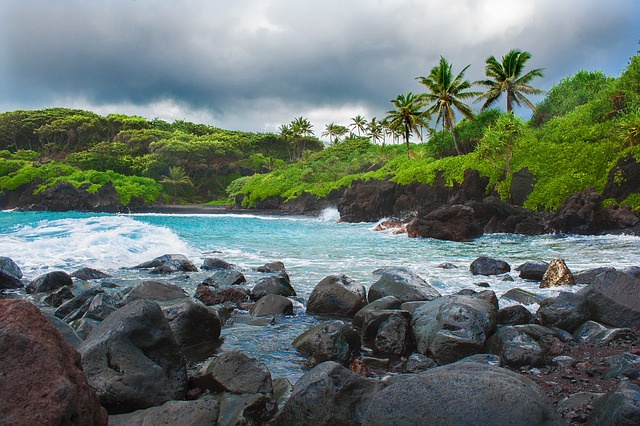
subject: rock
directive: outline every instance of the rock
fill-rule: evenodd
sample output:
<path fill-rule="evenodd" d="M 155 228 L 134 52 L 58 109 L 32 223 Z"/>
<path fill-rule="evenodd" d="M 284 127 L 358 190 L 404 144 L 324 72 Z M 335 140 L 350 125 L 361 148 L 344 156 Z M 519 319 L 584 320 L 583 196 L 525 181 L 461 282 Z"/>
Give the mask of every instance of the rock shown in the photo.
<path fill-rule="evenodd" d="M 612 367 L 604 376 L 605 379 L 626 377 L 631 380 L 635 380 L 640 378 L 640 356 L 627 352 L 615 355 L 605 358 L 604 362 Z"/>
<path fill-rule="evenodd" d="M 502 295 L 500 299 L 504 299 L 519 303 L 525 305 L 529 305 L 537 303 L 539 296 L 533 293 L 523 289 L 519 288 L 514 288 L 509 290 Z"/>
<path fill-rule="evenodd" d="M 509 194 L 510 201 L 515 205 L 522 206 L 528 197 L 533 191 L 536 181 L 533 175 L 526 166 L 516 172 L 512 173 L 512 177 Z"/>
<path fill-rule="evenodd" d="M 606 272 L 613 272 L 617 270 L 612 267 L 599 267 L 597 268 L 593 268 L 582 271 L 574 275 L 575 283 L 578 284 L 591 284 L 597 275 Z"/>
<path fill-rule="evenodd" d="M 497 320 L 497 310 L 495 306 L 484 300 L 471 296 L 456 295 L 442 297 L 426 303 L 414 311 L 411 325 L 418 352 L 431 356 L 440 364 L 450 363 L 483 350 L 486 340 L 495 328 Z"/>
<path fill-rule="evenodd" d="M 259 279 L 257 283 L 251 291 L 251 298 L 254 300 L 258 300 L 268 294 L 275 294 L 286 297 L 291 297 L 297 295 L 290 283 L 288 275 L 284 274 L 278 274 L 272 275 Z"/>
<path fill-rule="evenodd" d="M 624 268 L 621 271 L 635 278 L 640 278 L 640 266 L 629 266 Z"/>
<path fill-rule="evenodd" d="M 159 301 L 169 301 L 189 297 L 188 293 L 183 289 L 176 285 L 154 281 L 144 281 L 144 282 L 136 286 L 128 293 L 124 299 L 125 304 L 137 300 L 145 299 Z"/>
<path fill-rule="evenodd" d="M 423 217 L 414 220 L 407 225 L 407 235 L 412 238 L 418 237 L 460 242 L 469 241 L 482 235 L 482 230 L 476 223 L 475 211 L 472 207 L 460 204 L 452 204 L 442 206 Z"/>
<path fill-rule="evenodd" d="M 326 314 L 352 316 L 367 304 L 366 291 L 364 285 L 357 283 L 344 275 L 331 275 L 322 279 L 314 288 L 309 297 L 307 304 L 307 313 Z"/>
<path fill-rule="evenodd" d="M 547 226 L 548 230 L 555 233 L 590 235 L 599 234 L 607 220 L 605 211 L 602 207 L 602 197 L 592 187 L 585 190 L 575 193 L 566 198 L 563 202 L 552 214 Z"/>
<path fill-rule="evenodd" d="M 245 283 L 246 279 L 244 275 L 239 271 L 223 269 L 218 271 L 213 275 L 204 280 L 203 284 L 213 287 L 219 288 L 234 285 L 239 285 Z"/>
<path fill-rule="evenodd" d="M 171 425 L 214 425 L 218 424 L 219 406 L 218 402 L 212 399 L 201 399 L 193 401 L 169 401 L 160 406 L 139 410 L 129 413 L 109 416 L 109 426 L 125 426 L 136 425 L 140 426 Z"/>
<path fill-rule="evenodd" d="M 306 366 L 312 367 L 325 361 L 336 361 L 346 366 L 350 364 L 353 357 L 359 353 L 360 349 L 360 338 L 350 325 L 338 320 L 321 323 L 307 330 L 294 339 L 292 346 L 299 352 L 308 358 Z"/>
<path fill-rule="evenodd" d="M 375 338 L 381 325 L 388 319 L 395 314 L 399 315 L 409 321 L 411 320 L 411 314 L 403 310 L 396 310 L 386 309 L 384 310 L 371 310 L 367 312 L 363 320 L 363 323 L 360 331 L 361 337 L 365 340 L 371 340 Z"/>
<path fill-rule="evenodd" d="M 625 381 L 621 381 L 616 388 L 608 392 L 602 397 L 595 401 L 589 417 L 589 425 L 635 425 L 640 424 L 640 385 Z"/>
<path fill-rule="evenodd" d="M 54 291 L 64 286 L 73 287 L 73 280 L 65 271 L 54 271 L 42 275 L 33 280 L 26 288 L 27 293 L 33 294 Z"/>
<path fill-rule="evenodd" d="M 187 387 L 187 377 L 185 361 L 173 335 L 169 323 L 157 302 L 142 299 L 134 301 L 117 310 L 98 325 L 79 349 L 82 356 L 82 366 L 89 383 L 96 391 L 104 407 L 113 415 L 159 405 L 171 400 L 184 399 Z"/>
<path fill-rule="evenodd" d="M 373 397 L 384 386 L 380 381 L 365 378 L 334 362 L 324 362 L 306 373 L 295 383 L 293 392 L 281 410 L 271 424 L 275 426 L 306 425 L 330 426 L 337 425 L 355 425 L 366 424 L 363 420 L 363 416 Z"/>
<path fill-rule="evenodd" d="M 105 293 L 99 293 L 93 297 L 86 311 L 83 316 L 87 318 L 102 321 L 112 313 L 118 309 L 118 301 L 115 297 Z"/>
<path fill-rule="evenodd" d="M 423 279 L 413 272 L 405 268 L 391 268 L 383 273 L 380 277 L 369 289 L 369 301 L 372 302 L 386 296 L 394 296 L 398 299 L 403 302 L 425 300 L 432 300 L 440 296 L 439 292 L 431 286 Z"/>
<path fill-rule="evenodd" d="M 578 294 L 566 292 L 560 292 L 557 297 L 543 300 L 537 312 L 537 316 L 541 324 L 545 326 L 559 328 L 572 333 L 582 324 L 590 319 L 591 315 L 588 300 L 583 296 Z"/>
<path fill-rule="evenodd" d="M 74 294 L 68 286 L 64 286 L 54 291 L 45 297 L 44 297 L 43 301 L 49 305 L 53 307 L 60 307 L 64 303 L 74 298 L 75 296 Z"/>
<path fill-rule="evenodd" d="M 83 373 L 78 352 L 64 340 L 56 329 L 33 304 L 22 300 L 0 300 L 0 375 L 2 379 L 0 387 L 0 423 L 9 425 L 82 424 L 107 425 L 107 419 L 94 390 L 89 386 Z"/>
<path fill-rule="evenodd" d="M 279 261 L 274 261 L 276 262 L 270 262 L 256 268 L 258 272 L 278 274 L 279 273 L 286 273 L 286 269 L 284 263 Z"/>
<path fill-rule="evenodd" d="M 596 321 L 616 327 L 640 327 L 640 280 L 622 272 L 618 271 L 612 271 L 598 275 L 591 284 L 578 292 L 588 299 L 591 307 L 592 319 Z"/>
<path fill-rule="evenodd" d="M 491 336 L 487 342 L 487 347 L 490 352 L 499 356 L 502 363 L 511 367 L 516 368 L 524 366 L 542 366 L 546 365 L 551 357 L 559 354 L 551 350 L 550 345 L 555 337 L 559 341 L 557 333 L 548 328 L 537 325 L 520 325 L 518 326 L 505 326 L 500 328 Z"/>
<path fill-rule="evenodd" d="M 107 278 L 111 277 L 111 275 L 92 268 L 87 267 L 83 267 L 73 272 L 70 276 L 83 280 L 93 280 L 98 279 Z"/>
<path fill-rule="evenodd" d="M 352 321 L 353 327 L 357 328 L 361 328 L 364 322 L 364 318 L 369 311 L 383 310 L 390 309 L 398 309 L 402 303 L 399 299 L 394 296 L 385 296 L 374 301 L 364 306 L 354 314 Z"/>
<path fill-rule="evenodd" d="M 368 405 L 362 423 L 369 426 L 384 425 L 415 425 L 419 424 L 448 425 L 529 425 L 558 424 L 559 420 L 551 403 L 535 383 L 519 374 L 511 372 L 503 368 L 475 362 L 462 362 L 434 368 L 395 382 L 376 394 Z"/>
<path fill-rule="evenodd" d="M 509 264 L 503 261 L 483 256 L 476 258 L 471 264 L 470 267 L 470 272 L 474 275 L 482 275 L 487 276 L 494 275 L 498 275 L 510 272 L 511 269 Z"/>
<path fill-rule="evenodd" d="M 549 263 L 542 261 L 527 261 L 514 269 L 519 272 L 519 277 L 523 279 L 531 280 L 536 281 L 541 281 L 543 277 L 549 266 Z"/>
<path fill-rule="evenodd" d="M 575 415 L 579 412 L 586 412 L 591 409 L 593 403 L 602 396 L 604 395 L 604 393 L 586 392 L 579 392 L 567 396 L 558 401 L 556 408 L 556 412 L 566 418 L 570 415 Z"/>
<path fill-rule="evenodd" d="M 90 300 L 97 294 L 104 292 L 104 290 L 97 288 L 92 288 L 65 302 L 56 309 L 54 313 L 55 316 L 62 319 L 69 317 L 75 319 L 81 317 L 88 308 L 90 304 Z M 86 303 L 86 309 L 83 309 Z M 73 315 L 75 311 L 77 314 Z"/>
<path fill-rule="evenodd" d="M 169 322 L 169 325 L 177 343 L 185 354 L 191 352 L 193 347 L 209 346 L 218 342 L 221 333 L 222 323 L 215 310 L 189 298 L 174 301 L 164 302 L 161 305 L 162 312 Z"/>
<path fill-rule="evenodd" d="M 273 391 L 271 374 L 267 366 L 256 359 L 240 351 L 230 351 L 208 361 L 201 368 L 197 376 L 191 379 L 194 385 L 203 389 L 208 389 L 214 392 L 221 392 L 225 391 L 237 394 L 254 394 L 259 393 L 272 395 Z"/>
<path fill-rule="evenodd" d="M 378 328 L 373 342 L 375 351 L 383 355 L 394 356 L 403 356 L 412 352 L 415 346 L 412 335 L 410 324 L 410 320 L 404 311 L 394 311 L 387 319 L 382 322 Z"/>
<path fill-rule="evenodd" d="M 516 325 L 533 323 L 535 320 L 535 316 L 526 308 L 522 305 L 519 304 L 506 307 L 499 310 L 497 316 L 497 323 L 500 325 Z"/>
<path fill-rule="evenodd" d="M 45 316 L 62 336 L 64 340 L 76 349 L 79 347 L 83 340 L 70 325 L 59 318 L 52 314 L 47 312 L 42 312 Z"/>
<path fill-rule="evenodd" d="M 268 294 L 258 300 L 250 310 L 250 315 L 259 317 L 261 316 L 278 315 L 282 314 L 287 315 L 293 315 L 293 304 L 291 300 L 283 296 L 272 294 Z"/>
<path fill-rule="evenodd" d="M 568 356 L 556 356 L 551 359 L 551 365 L 563 368 L 573 368 L 578 362 L 578 360 L 572 357 Z"/>
<path fill-rule="evenodd" d="M 235 265 L 229 263 L 219 258 L 205 258 L 201 267 L 202 270 L 231 270 L 235 269 Z"/>
<path fill-rule="evenodd" d="M 393 216 L 394 212 L 393 209 L 396 197 L 396 192 L 398 188 L 397 184 L 388 181 L 372 180 L 365 181 L 354 181 L 337 204 L 337 208 L 340 214 L 340 221 L 355 223 L 362 222 L 373 222 L 385 217 Z"/>
<path fill-rule="evenodd" d="M 638 341 L 638 334 L 630 328 L 622 328 L 608 327 L 594 321 L 587 321 L 578 328 L 574 333 L 574 335 L 577 340 L 600 346 L 608 345 L 610 343 L 614 341 L 628 341 L 634 343 Z"/>
<path fill-rule="evenodd" d="M 436 268 L 445 269 L 449 270 L 450 269 L 456 269 L 458 268 L 455 264 L 447 262 L 444 262 L 437 265 L 436 264 Z"/>
<path fill-rule="evenodd" d="M 154 259 L 132 267 L 135 269 L 152 269 L 150 273 L 163 274 L 178 272 L 197 272 L 198 270 L 196 266 L 185 256 L 181 254 L 165 254 Z"/>
<path fill-rule="evenodd" d="M 0 256 L 0 289 L 16 289 L 24 287 L 21 279 L 23 275 L 21 270 L 17 264 L 9 257 Z"/>
<path fill-rule="evenodd" d="M 401 373 L 417 373 L 422 372 L 437 366 L 437 363 L 433 359 L 426 356 L 422 354 L 414 352 L 407 357 L 405 363 L 401 363 L 400 370 Z"/>
<path fill-rule="evenodd" d="M 277 409 L 275 401 L 271 395 L 259 394 L 242 394 L 242 395 L 225 392 L 213 395 L 213 398 L 218 401 L 220 412 L 217 425 L 266 425 L 274 415 Z"/>
<path fill-rule="evenodd" d="M 544 275 L 542 280 L 540 283 L 540 288 L 545 288 L 557 286 L 571 285 L 575 285 L 575 280 L 571 272 L 565 263 L 563 259 L 553 259 L 550 263 L 548 268 Z"/>
<path fill-rule="evenodd" d="M 237 304 L 245 303 L 249 299 L 250 289 L 241 285 L 235 285 L 219 287 L 210 286 L 203 284 L 199 284 L 193 297 L 203 302 L 206 305 L 215 305 L 230 302 Z"/>

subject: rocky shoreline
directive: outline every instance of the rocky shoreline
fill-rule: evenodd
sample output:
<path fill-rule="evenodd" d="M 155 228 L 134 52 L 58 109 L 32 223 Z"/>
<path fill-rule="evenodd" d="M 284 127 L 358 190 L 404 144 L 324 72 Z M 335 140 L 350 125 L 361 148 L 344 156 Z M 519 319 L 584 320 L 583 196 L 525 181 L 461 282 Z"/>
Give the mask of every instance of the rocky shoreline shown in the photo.
<path fill-rule="evenodd" d="M 183 255 L 165 255 L 133 267 L 149 273 L 149 279 L 135 287 L 119 288 L 104 273 L 86 267 L 71 274 L 55 270 L 25 283 L 19 267 L 10 258 L 0 257 L 0 367 L 1 376 L 0 423 L 5 424 L 328 424 L 501 424 L 639 424 L 640 415 L 640 351 L 638 347 L 640 316 L 640 268 L 599 268 L 572 274 L 561 259 L 544 262 L 527 262 L 515 268 L 522 278 L 541 282 L 540 287 L 583 285 L 578 291 L 562 291 L 555 297 L 542 300 L 529 292 L 514 288 L 500 297 L 473 284 L 455 294 L 443 295 L 415 273 L 402 267 L 379 271 L 377 281 L 367 288 L 344 275 L 330 275 L 318 282 L 306 301 L 299 297 L 282 262 L 267 263 L 254 269 L 261 274 L 257 281 L 248 283 L 241 270 L 219 258 L 207 258 L 199 268 Z M 272 375 L 267 366 L 241 351 L 226 349 L 220 333 L 244 311 L 254 326 L 271 327 L 300 308 L 321 320 L 290 343 L 305 359 L 306 373 L 294 384 Z M 471 275 L 509 277 L 511 264 L 482 256 L 469 265 Z M 176 277 L 201 270 L 212 274 L 190 295 L 179 286 L 153 280 L 153 276 Z M 534 301 L 540 305 L 535 312 L 526 308 Z"/>

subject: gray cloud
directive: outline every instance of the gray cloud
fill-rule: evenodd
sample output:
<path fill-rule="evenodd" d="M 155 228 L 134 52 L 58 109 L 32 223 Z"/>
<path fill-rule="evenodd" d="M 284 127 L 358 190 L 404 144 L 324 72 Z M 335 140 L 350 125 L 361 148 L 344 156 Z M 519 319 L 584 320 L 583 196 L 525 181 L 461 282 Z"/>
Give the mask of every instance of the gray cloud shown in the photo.
<path fill-rule="evenodd" d="M 483 78 L 483 63 L 488 55 L 500 56 L 515 47 L 533 53 L 529 66 L 546 68 L 545 77 L 535 85 L 546 90 L 562 78 L 583 69 L 597 69 L 616 76 L 639 47 L 640 5 L 632 0 L 599 1 L 595 0 L 522 0 L 462 1 L 411 0 L 349 1 L 240 0 L 228 1 L 113 0 L 108 2 L 90 2 L 78 0 L 5 0 L 0 11 L 0 52 L 2 56 L 0 87 L 0 107 L 5 110 L 59 106 L 83 107 L 100 113 L 121 112 L 168 119 L 185 119 L 204 122 L 226 128 L 260 131 L 271 130 L 301 114 L 313 119 L 318 134 L 329 120 L 345 124 L 355 114 L 381 117 L 390 108 L 389 99 L 407 91 L 420 92 L 415 76 L 426 75 L 441 54 L 452 63 L 456 72 L 471 63 L 466 77 L 472 80 Z"/>

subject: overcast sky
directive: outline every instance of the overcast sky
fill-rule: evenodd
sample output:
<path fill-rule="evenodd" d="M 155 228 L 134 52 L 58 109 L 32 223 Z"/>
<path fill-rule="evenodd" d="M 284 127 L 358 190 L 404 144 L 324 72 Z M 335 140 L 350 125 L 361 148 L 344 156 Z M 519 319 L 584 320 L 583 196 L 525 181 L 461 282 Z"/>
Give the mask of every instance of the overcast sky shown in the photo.
<path fill-rule="evenodd" d="M 535 87 L 545 89 L 580 70 L 598 70 L 617 77 L 640 47 L 640 0 L 201 0 L 0 0 L 0 111 L 60 106 L 87 109 L 101 114 L 122 113 L 166 120 L 182 119 L 229 129 L 269 132 L 301 115 L 310 119 L 318 136 L 330 121 L 347 126 L 354 115 L 382 118 L 391 107 L 389 100 L 401 93 L 422 91 L 415 78 L 426 75 L 442 55 L 452 64 L 455 74 L 470 64 L 465 77 L 472 81 L 484 78 L 484 61 L 490 54 L 499 58 L 514 47 L 532 53 L 527 69 L 545 67 L 545 77 L 532 82 Z"/>

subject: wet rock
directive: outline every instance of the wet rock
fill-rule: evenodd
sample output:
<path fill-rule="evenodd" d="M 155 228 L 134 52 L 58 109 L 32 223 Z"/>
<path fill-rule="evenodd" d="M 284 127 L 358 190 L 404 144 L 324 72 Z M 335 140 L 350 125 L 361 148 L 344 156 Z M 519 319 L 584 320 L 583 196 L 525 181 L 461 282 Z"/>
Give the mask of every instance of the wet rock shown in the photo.
<path fill-rule="evenodd" d="M 364 285 L 355 282 L 345 275 L 331 275 L 322 279 L 314 288 L 309 297 L 307 304 L 307 313 L 328 314 L 348 316 L 352 316 L 367 304 L 366 290 Z"/>
<path fill-rule="evenodd" d="M 549 263 L 542 261 L 527 261 L 514 269 L 519 272 L 519 277 L 523 279 L 531 280 L 536 281 L 541 281 L 543 277 L 549 266 Z"/>
<path fill-rule="evenodd" d="M 235 269 L 235 265 L 229 263 L 219 258 L 205 258 L 201 267 L 202 270 L 231 270 Z"/>
<path fill-rule="evenodd" d="M 578 294 L 566 292 L 560 292 L 556 298 L 548 298 L 541 302 L 540 307 L 537 312 L 537 316 L 543 326 L 560 328 L 571 333 L 575 331 L 580 325 L 589 320 L 591 316 L 589 303 L 586 297 Z"/>
<path fill-rule="evenodd" d="M 553 259 L 550 263 L 548 268 L 544 275 L 542 280 L 540 283 L 540 288 L 545 288 L 558 286 L 573 285 L 575 284 L 575 279 L 563 259 Z"/>
<path fill-rule="evenodd" d="M 225 391 L 237 394 L 253 394 L 260 393 L 273 395 L 272 378 L 270 372 L 266 365 L 260 362 L 256 359 L 240 351 L 230 351 L 211 359 L 202 366 L 197 376 L 192 378 L 191 382 L 195 385 L 203 389 L 208 389 L 214 392 L 221 392 Z"/>
<path fill-rule="evenodd" d="M 183 289 L 177 285 L 153 281 L 145 281 L 134 288 L 124 297 L 124 302 L 127 303 L 137 300 L 145 299 L 159 301 L 166 301 L 179 299 L 189 297 L 188 293 Z"/>
<path fill-rule="evenodd" d="M 373 222 L 385 217 L 391 217 L 394 213 L 393 209 L 396 197 L 397 184 L 388 181 L 370 180 L 368 181 L 355 181 L 351 185 L 344 193 L 337 205 L 340 215 L 342 221 L 354 223 L 363 222 Z"/>
<path fill-rule="evenodd" d="M 640 424 L 640 386 L 626 381 L 621 381 L 616 388 L 608 392 L 603 396 L 594 402 L 589 418 L 589 425 L 635 425 Z"/>
<path fill-rule="evenodd" d="M 96 391 L 104 407 L 112 414 L 128 412 L 159 405 L 171 400 L 185 399 L 187 385 L 187 377 L 185 361 L 171 330 L 169 323 L 158 304 L 150 300 L 138 300 L 128 304 L 114 312 L 97 326 L 86 341 L 79 348 L 82 358 L 82 366 L 89 383 Z"/>
<path fill-rule="evenodd" d="M 73 280 L 65 271 L 54 271 L 42 275 L 33 280 L 26 288 L 27 293 L 33 294 L 54 291 L 62 287 L 73 287 Z"/>
<path fill-rule="evenodd" d="M 436 264 L 436 268 L 451 270 L 449 269 L 455 269 L 459 268 L 454 264 L 449 262 L 444 262 L 437 265 Z"/>
<path fill-rule="evenodd" d="M 630 328 L 621 328 L 609 327 L 594 321 L 587 321 L 578 328 L 574 333 L 575 338 L 578 340 L 600 346 L 606 345 L 614 341 L 623 341 L 638 342 L 638 334 Z"/>
<path fill-rule="evenodd" d="M 202 302 L 206 305 L 215 305 L 230 302 L 236 304 L 241 304 L 249 300 L 250 291 L 248 287 L 241 285 L 217 286 L 211 286 L 203 283 L 198 286 L 195 292 L 194 297 Z"/>
<path fill-rule="evenodd" d="M 54 315 L 49 312 L 42 312 L 45 316 L 62 336 L 64 340 L 76 349 L 79 347 L 83 340 L 70 325 Z"/>
<path fill-rule="evenodd" d="M 44 297 L 43 301 L 49 305 L 53 307 L 60 307 L 64 303 L 74 298 L 75 296 L 70 287 L 64 286 L 54 291 L 45 297 Z"/>
<path fill-rule="evenodd" d="M 506 307 L 499 310 L 497 316 L 497 323 L 501 325 L 512 325 L 529 324 L 535 322 L 535 316 L 526 308 L 522 305 L 519 304 Z"/>
<path fill-rule="evenodd" d="M 373 341 L 374 349 L 377 353 L 390 356 L 401 356 L 406 355 L 412 352 L 415 346 L 412 335 L 410 323 L 410 317 L 403 311 L 395 311 L 390 314 L 379 326 L 377 330 Z"/>
<path fill-rule="evenodd" d="M 574 275 L 575 283 L 578 284 L 591 284 L 595 278 L 597 276 L 605 272 L 613 272 L 617 270 L 612 267 L 599 267 L 597 268 L 593 268 L 582 271 Z"/>
<path fill-rule="evenodd" d="M 394 296 L 403 302 L 423 300 L 432 300 L 440 296 L 439 292 L 431 286 L 423 279 L 413 272 L 405 268 L 391 268 L 383 273 L 380 277 L 369 289 L 369 301 L 372 302 L 386 296 Z"/>
<path fill-rule="evenodd" d="M 71 277 L 74 277 L 83 280 L 93 280 L 112 277 L 110 275 L 96 269 L 87 267 L 83 267 L 71 273 Z"/>
<path fill-rule="evenodd" d="M 561 354 L 551 350 L 551 345 L 554 339 L 559 340 L 556 332 L 548 328 L 537 325 L 522 325 L 518 326 L 507 326 L 499 328 L 487 341 L 487 347 L 490 352 L 499 356 L 502 363 L 511 367 L 516 368 L 524 366 L 542 366 L 546 365 L 551 357 Z"/>
<path fill-rule="evenodd" d="M 312 367 L 325 361 L 335 361 L 347 366 L 351 363 L 353 357 L 359 353 L 361 344 L 359 335 L 355 332 L 351 326 L 341 321 L 336 320 L 321 323 L 309 329 L 294 339 L 292 346 L 299 352 L 308 358 L 305 366 Z"/>
<path fill-rule="evenodd" d="M 498 275 L 510 272 L 511 269 L 509 264 L 503 261 L 483 256 L 476 258 L 471 264 L 470 267 L 470 272 L 474 275 L 482 275 L 487 276 L 494 275 Z"/>
<path fill-rule="evenodd" d="M 234 285 L 238 285 L 242 284 L 246 282 L 246 278 L 241 272 L 233 270 L 225 270 L 227 269 L 218 271 L 213 275 L 204 280 L 203 284 L 213 287 L 219 288 Z"/>
<path fill-rule="evenodd" d="M 363 424 L 363 416 L 373 397 L 384 386 L 380 381 L 365 378 L 334 362 L 324 362 L 306 373 L 295 383 L 293 392 L 282 409 L 271 424 L 275 426 L 305 425 L 332 426 L 337 424 L 346 425 L 356 425 Z"/>
<path fill-rule="evenodd" d="M 371 310 L 367 312 L 363 320 L 363 323 L 360 332 L 362 338 L 366 340 L 371 340 L 375 338 L 381 325 L 392 316 L 396 314 L 401 316 L 410 322 L 411 316 L 408 312 L 401 310 L 393 310 L 389 309 L 387 310 Z"/>
<path fill-rule="evenodd" d="M 212 398 L 218 402 L 220 409 L 217 425 L 266 425 L 274 415 L 277 409 L 276 403 L 273 396 L 259 393 L 257 394 L 235 394 L 227 392 L 213 395 Z"/>
<path fill-rule="evenodd" d="M 112 313 L 119 308 L 119 302 L 117 298 L 105 293 L 99 293 L 93 297 L 84 315 L 87 318 L 102 321 Z"/>
<path fill-rule="evenodd" d="M 61 335 L 33 304 L 22 300 L 0 300 L 0 375 L 2 379 L 0 387 L 0 423 L 8 425 L 82 424 L 107 425 L 107 417 L 103 412 L 95 392 L 88 384 L 81 367 L 80 356 L 73 347 L 63 340 Z"/>
<path fill-rule="evenodd" d="M 23 275 L 21 270 L 17 264 L 9 257 L 0 256 L 0 289 L 16 289 L 24 287 L 21 279 Z"/>
<path fill-rule="evenodd" d="M 551 403 L 536 384 L 523 376 L 495 366 L 474 362 L 469 363 L 465 362 L 438 367 L 393 383 L 376 394 L 368 405 L 362 423 L 370 426 L 422 424 L 426 421 L 430 424 L 447 424 L 508 425 L 512 424 L 529 425 L 555 424 L 559 421 Z"/>
<path fill-rule="evenodd" d="M 533 293 L 523 289 L 519 288 L 513 288 L 504 293 L 501 297 L 501 299 L 509 300 L 515 302 L 525 305 L 530 305 L 538 302 L 539 296 Z"/>
<path fill-rule="evenodd" d="M 75 319 L 80 318 L 87 310 L 90 304 L 90 300 L 97 294 L 104 292 L 104 290 L 99 288 L 92 288 L 65 302 L 56 309 L 54 313 L 55 316 L 62 319 L 69 317 Z M 86 309 L 82 310 L 84 306 Z"/>
<path fill-rule="evenodd" d="M 181 272 L 197 272 L 198 270 L 196 266 L 185 256 L 181 254 L 165 254 L 154 259 L 132 267 L 135 269 L 151 269 L 151 273 L 162 274 Z"/>
<path fill-rule="evenodd" d="M 257 317 L 264 316 L 285 314 L 283 315 L 293 315 L 293 304 L 291 300 L 283 296 L 272 294 L 268 294 L 258 300 L 250 310 L 250 314 Z"/>
<path fill-rule="evenodd" d="M 460 242 L 467 241 L 482 235 L 482 230 L 476 223 L 476 213 L 472 207 L 461 204 L 448 204 L 443 205 L 424 216 L 414 220 L 407 225 L 407 235 L 413 238 L 418 237 Z"/>
<path fill-rule="evenodd" d="M 398 309 L 402 303 L 399 299 L 394 296 L 385 296 L 374 301 L 366 305 L 356 312 L 352 319 L 352 323 L 353 327 L 357 328 L 361 328 L 364 322 L 364 318 L 369 311 L 373 311 L 391 309 Z"/>
<path fill-rule="evenodd" d="M 286 269 L 284 263 L 280 261 L 273 261 L 275 262 L 270 262 L 256 268 L 258 272 L 268 273 L 272 273 L 276 274 L 280 273 L 282 274 L 286 274 Z"/>
<path fill-rule="evenodd" d="M 142 426 L 165 425 L 213 425 L 218 424 L 219 406 L 218 402 L 212 399 L 201 399 L 193 401 L 169 401 L 160 406 L 136 411 L 129 413 L 109 416 L 109 426 L 123 426 L 138 425 Z"/>
<path fill-rule="evenodd" d="M 222 326 L 221 320 L 213 309 L 189 298 L 162 303 L 161 308 L 164 315 L 167 319 L 176 341 L 184 353 L 189 353 L 191 348 L 206 345 L 210 345 L 219 339 Z"/>
<path fill-rule="evenodd" d="M 411 325 L 418 352 L 432 356 L 439 364 L 450 363 L 483 350 L 486 340 L 495 328 L 497 321 L 497 309 L 493 304 L 473 296 L 454 295 L 439 298 L 425 303 L 414 311 Z"/>
<path fill-rule="evenodd" d="M 257 283 L 251 291 L 251 298 L 254 300 L 258 300 L 268 294 L 274 294 L 286 297 L 291 297 L 297 295 L 290 283 L 288 275 L 284 274 L 275 274 L 259 279 Z"/>
<path fill-rule="evenodd" d="M 617 271 L 601 273 L 594 279 L 593 283 L 578 292 L 587 298 L 591 306 L 592 316 L 593 320 L 616 327 L 640 327 L 640 282 L 640 278 L 635 278 L 623 272 Z"/>

